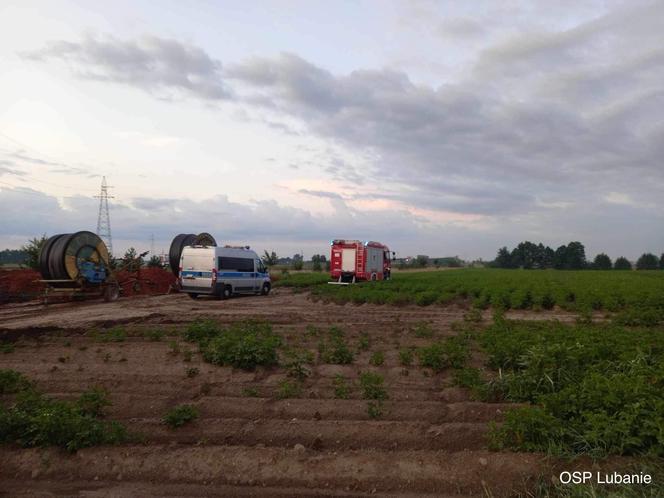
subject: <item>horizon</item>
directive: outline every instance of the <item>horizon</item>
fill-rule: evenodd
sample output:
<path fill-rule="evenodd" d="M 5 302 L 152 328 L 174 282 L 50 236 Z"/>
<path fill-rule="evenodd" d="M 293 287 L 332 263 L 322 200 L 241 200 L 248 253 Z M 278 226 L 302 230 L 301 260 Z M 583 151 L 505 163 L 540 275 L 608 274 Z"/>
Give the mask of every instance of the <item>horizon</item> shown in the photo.
<path fill-rule="evenodd" d="M 115 253 L 150 247 L 152 235 L 158 253 L 166 251 L 176 233 L 211 232 L 220 244 L 248 244 L 258 253 L 275 250 L 279 256 L 329 254 L 329 240 L 342 237 L 381 241 L 402 256 L 442 254 L 469 260 L 493 260 L 499 248 L 528 240 L 555 248 L 574 240 L 584 243 L 588 259 L 599 253 L 636 260 L 643 253 L 661 254 L 664 249 L 664 168 L 661 83 L 664 72 L 660 27 L 664 4 L 650 1 L 591 1 L 550 4 L 479 2 L 471 6 L 448 2 L 341 2 L 332 11 L 322 2 L 286 1 L 264 5 L 228 2 L 203 2 L 195 4 L 135 2 L 97 3 L 21 1 L 0 5 L 0 58 L 3 68 L 0 97 L 0 248 L 17 249 L 33 237 L 96 229 L 101 176 L 113 187 L 110 214 Z"/>

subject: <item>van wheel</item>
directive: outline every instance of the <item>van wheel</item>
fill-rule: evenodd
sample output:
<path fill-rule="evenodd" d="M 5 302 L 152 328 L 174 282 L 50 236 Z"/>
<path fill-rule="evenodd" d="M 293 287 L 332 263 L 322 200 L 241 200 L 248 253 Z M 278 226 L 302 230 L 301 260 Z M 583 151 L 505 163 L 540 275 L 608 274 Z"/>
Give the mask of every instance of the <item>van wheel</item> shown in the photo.
<path fill-rule="evenodd" d="M 196 293 L 189 293 L 188 295 L 191 299 L 195 299 L 194 300 L 198 298 L 198 294 Z"/>
<path fill-rule="evenodd" d="M 264 295 L 268 295 L 271 289 L 271 287 L 270 283 L 266 283 L 268 282 L 264 283 L 261 290 L 261 294 Z"/>
<path fill-rule="evenodd" d="M 232 296 L 233 290 L 232 292 L 232 287 L 229 285 L 225 285 L 222 292 L 222 299 L 228 299 Z"/>

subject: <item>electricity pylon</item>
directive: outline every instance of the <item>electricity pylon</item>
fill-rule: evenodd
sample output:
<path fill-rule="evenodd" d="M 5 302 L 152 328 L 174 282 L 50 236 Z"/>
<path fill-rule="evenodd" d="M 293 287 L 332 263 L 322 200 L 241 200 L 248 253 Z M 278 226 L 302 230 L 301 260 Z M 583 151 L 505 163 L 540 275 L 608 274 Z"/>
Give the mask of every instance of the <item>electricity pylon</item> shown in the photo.
<path fill-rule="evenodd" d="M 115 197 L 108 195 L 108 189 L 113 188 L 107 185 L 105 175 L 102 179 L 100 194 L 94 197 L 100 199 L 97 226 L 97 235 L 106 243 L 108 250 L 111 255 L 113 254 L 112 240 L 110 218 L 108 200 Z"/>

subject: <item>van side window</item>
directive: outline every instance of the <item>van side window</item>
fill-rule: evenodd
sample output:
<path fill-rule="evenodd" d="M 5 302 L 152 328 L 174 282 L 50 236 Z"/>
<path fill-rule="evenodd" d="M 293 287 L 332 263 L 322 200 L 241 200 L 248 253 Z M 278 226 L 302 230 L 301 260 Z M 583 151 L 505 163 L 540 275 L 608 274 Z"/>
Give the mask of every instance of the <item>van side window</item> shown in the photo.
<path fill-rule="evenodd" d="M 218 267 L 219 271 L 247 272 L 254 272 L 254 266 L 253 259 L 248 258 L 226 257 L 218 257 Z"/>

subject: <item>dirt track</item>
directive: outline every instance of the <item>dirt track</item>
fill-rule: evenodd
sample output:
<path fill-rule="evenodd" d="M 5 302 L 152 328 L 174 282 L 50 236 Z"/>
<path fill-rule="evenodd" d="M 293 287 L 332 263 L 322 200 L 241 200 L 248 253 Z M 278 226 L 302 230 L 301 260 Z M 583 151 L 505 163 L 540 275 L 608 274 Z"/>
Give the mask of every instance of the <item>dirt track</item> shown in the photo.
<path fill-rule="evenodd" d="M 373 305 L 343 306 L 310 302 L 305 295 L 280 288 L 267 297 L 241 297 L 229 301 L 191 300 L 183 294 L 122 299 L 114 303 L 73 303 L 45 307 L 30 303 L 0 306 L 0 330 L 5 339 L 16 341 L 14 352 L 0 355 L 0 368 L 13 368 L 36 380 L 43 391 L 53 396 L 72 397 L 97 384 L 108 389 L 113 404 L 106 412 L 143 436 L 144 444 L 85 449 L 72 456 L 56 450 L 0 448 L 0 489 L 8 496 L 34 495 L 137 496 L 230 496 L 234 495 L 295 496 L 322 495 L 355 496 L 373 493 L 404 496 L 443 495 L 481 496 L 487 488 L 496 496 L 504 495 L 544 469 L 544 460 L 537 455 L 489 452 L 486 445 L 487 422 L 500 419 L 506 405 L 473 402 L 464 390 L 451 386 L 451 373 L 432 374 L 417 367 L 404 368 L 399 364 L 398 349 L 431 342 L 413 337 L 409 326 L 422 319 L 431 322 L 439 337 L 452 334 L 451 323 L 464 317 L 461 307 L 399 308 Z M 286 341 L 316 350 L 316 338 L 306 337 L 305 327 L 339 325 L 354 346 L 360 332 L 370 333 L 371 348 L 358 354 L 351 366 L 316 364 L 298 399 L 275 399 L 278 382 L 287 378 L 283 369 L 273 368 L 247 372 L 203 363 L 192 345 L 179 341 L 180 353 L 174 353 L 169 341 L 176 340 L 178 327 L 198 316 L 211 317 L 225 323 L 252 316 L 269 320 Z M 349 400 L 334 399 L 332 380 L 337 373 L 356 381 L 361 370 L 378 370 L 384 377 L 389 396 L 382 418 L 371 420 L 358 388 L 353 389 Z M 180 403 L 194 403 L 200 410 L 200 418 L 188 426 L 170 431 L 159 421 L 166 410 Z M 93 328 L 103 329 L 119 323 L 127 324 L 129 336 L 123 343 L 97 343 L 89 332 Z M 157 327 L 167 331 L 168 337 L 152 342 L 142 332 Z M 384 351 L 385 363 L 379 367 L 369 367 L 371 351 Z M 191 379 L 184 373 L 193 366 L 201 372 Z M 245 397 L 247 387 L 255 390 L 256 397 Z M 185 347 L 195 352 L 186 362 Z"/>

